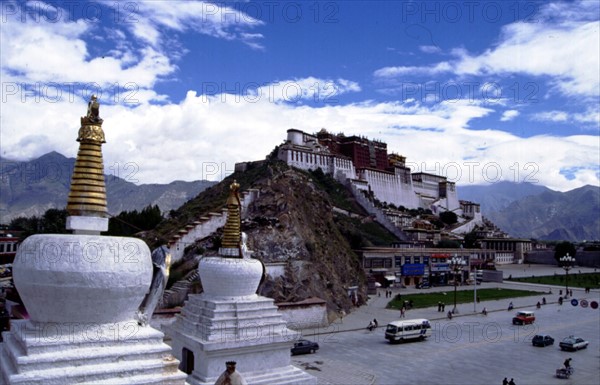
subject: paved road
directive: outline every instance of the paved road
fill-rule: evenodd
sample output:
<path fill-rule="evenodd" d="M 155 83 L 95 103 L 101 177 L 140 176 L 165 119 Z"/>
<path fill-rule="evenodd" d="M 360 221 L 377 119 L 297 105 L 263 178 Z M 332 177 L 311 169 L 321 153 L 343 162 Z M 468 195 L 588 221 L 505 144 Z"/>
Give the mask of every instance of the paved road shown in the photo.
<path fill-rule="evenodd" d="M 514 378 L 517 384 L 600 384 L 600 310 L 586 309 L 565 304 L 560 306 L 556 303 L 559 287 L 552 287 L 512 283 L 500 284 L 483 283 L 482 287 L 513 287 L 541 291 L 539 296 L 512 299 L 515 307 L 535 311 L 537 319 L 534 325 L 517 327 L 511 324 L 512 313 L 505 310 L 510 299 L 478 303 L 478 312 L 485 305 L 490 312 L 487 317 L 473 311 L 473 303 L 459 305 L 459 316 L 450 321 L 434 308 L 410 310 L 407 314 L 407 318 L 429 318 L 435 333 L 428 341 L 391 345 L 383 338 L 383 326 L 373 332 L 366 331 L 365 327 L 371 319 L 377 318 L 381 326 L 397 318 L 399 312 L 385 309 L 386 296 L 371 298 L 369 303 L 328 328 L 303 330 L 304 337 L 319 341 L 321 348 L 317 354 L 292 357 L 292 362 L 317 377 L 321 384 L 501 384 L 503 377 Z M 573 353 L 561 352 L 557 345 L 544 348 L 533 348 L 530 338 L 537 333 L 547 333 L 559 340 L 571 334 L 578 334 L 590 341 L 588 349 Z M 554 267 L 532 265 L 532 267 L 522 265 L 505 267 L 505 276 L 565 274 Z M 554 378 L 554 372 L 567 357 L 572 357 L 576 372 L 568 381 Z M 583 290 L 574 289 L 574 298 L 600 301 L 600 292 L 596 290 L 586 294 Z M 550 303 L 537 311 L 534 303 L 545 297 Z M 418 290 L 412 289 L 398 289 L 404 293 Z M 437 288 L 450 292 L 453 288 Z M 460 289 L 474 290 L 468 286 Z M 594 269 L 581 269 L 586 272 Z"/>

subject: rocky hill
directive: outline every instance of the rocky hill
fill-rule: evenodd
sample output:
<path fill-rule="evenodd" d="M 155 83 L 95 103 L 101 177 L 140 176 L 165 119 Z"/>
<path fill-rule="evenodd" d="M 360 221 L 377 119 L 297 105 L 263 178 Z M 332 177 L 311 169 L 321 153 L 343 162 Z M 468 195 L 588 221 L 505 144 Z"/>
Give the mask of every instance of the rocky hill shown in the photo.
<path fill-rule="evenodd" d="M 21 216 L 29 217 L 34 216 L 41 216 L 47 210 L 51 208 L 63 209 L 66 205 L 72 172 L 75 162 L 75 158 L 68 158 L 56 152 L 51 152 L 34 160 L 23 162 L 0 159 L 0 223 L 8 223 L 11 219 Z M 186 201 L 195 196 L 201 191 L 216 183 L 207 181 L 199 181 L 189 182 L 177 181 L 167 184 L 151 184 L 137 185 L 114 175 L 105 175 L 109 213 L 115 215 L 123 211 L 140 210 L 149 205 L 158 205 L 163 212 L 179 207 Z"/>
<path fill-rule="evenodd" d="M 373 221 L 355 202 L 349 190 L 321 172 L 306 173 L 289 167 L 280 161 L 272 160 L 252 164 L 246 172 L 237 172 L 216 185 L 201 193 L 173 213 L 173 218 L 165 221 L 152 233 L 146 234 L 149 239 L 167 239 L 186 224 L 223 206 L 227 196 L 229 186 L 235 178 L 241 186 L 241 191 L 253 188 L 260 190 L 260 196 L 244 214 L 242 228 L 248 235 L 248 248 L 254 251 L 254 256 L 266 262 L 286 262 L 285 274 L 278 278 L 271 277 L 261 288 L 261 294 L 268 296 L 279 302 L 299 301 L 312 297 L 319 297 L 326 300 L 329 312 L 352 308 L 347 289 L 353 286 L 359 286 L 359 302 L 366 299 L 365 277 L 358 256 L 352 249 L 375 245 L 387 246 L 397 238 Z M 189 247 L 190 254 L 201 251 L 204 255 L 215 253 L 218 246 L 218 239 L 201 240 L 196 247 Z M 174 274 L 185 277 L 186 271 L 178 272 L 175 265 Z"/>

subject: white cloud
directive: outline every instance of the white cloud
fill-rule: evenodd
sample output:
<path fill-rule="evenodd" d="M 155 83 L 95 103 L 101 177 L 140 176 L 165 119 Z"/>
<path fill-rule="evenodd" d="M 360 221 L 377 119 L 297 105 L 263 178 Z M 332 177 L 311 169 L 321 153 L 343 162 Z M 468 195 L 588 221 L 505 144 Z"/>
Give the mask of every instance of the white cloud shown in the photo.
<path fill-rule="evenodd" d="M 433 45 L 423 45 L 425 46 L 420 46 L 419 48 L 422 52 L 431 54 L 435 53 L 439 53 L 441 52 L 441 48 L 437 46 Z"/>
<path fill-rule="evenodd" d="M 102 89 L 108 92 L 113 88 L 113 94 L 117 93 L 116 89 L 127 88 L 128 83 L 139 90 L 139 95 L 146 95 L 151 99 L 140 99 L 141 104 L 155 98 L 162 99 L 151 90 L 159 78 L 166 76 L 174 72 L 175 67 L 166 55 L 151 47 L 143 47 L 133 52 L 132 48 L 124 42 L 118 46 L 116 50 L 103 56 L 92 57 L 85 39 L 90 39 L 97 30 L 95 25 L 84 20 L 70 21 L 64 18 L 53 23 L 35 22 L 29 20 L 25 22 L 15 17 L 9 18 L 0 25 L 2 52 L 0 56 L 1 72 L 4 85 L 12 84 L 27 88 L 62 87 L 64 91 L 81 95 L 85 91 Z M 123 37 L 123 33 L 115 32 L 108 38 L 119 40 Z"/>
<path fill-rule="evenodd" d="M 422 67 L 414 66 L 404 66 L 386 67 L 379 69 L 374 72 L 374 76 L 378 78 L 387 78 L 400 76 L 405 75 L 433 75 L 450 72 L 454 69 L 451 64 L 446 62 L 441 62 L 431 66 Z"/>
<path fill-rule="evenodd" d="M 545 111 L 547 112 L 542 112 L 531 115 L 533 120 L 541 121 L 560 122 L 567 122 L 569 119 L 569 113 L 562 111 Z"/>
<path fill-rule="evenodd" d="M 345 79 L 323 79 L 312 77 L 307 77 L 287 80 L 277 81 L 251 91 L 246 95 L 246 99 L 256 100 L 265 98 L 272 102 L 290 102 L 294 103 L 304 100 L 311 100 L 317 103 L 337 103 L 337 96 L 351 92 L 360 92 L 361 89 L 358 83 Z M 233 94 L 231 97 L 236 98 Z"/>
<path fill-rule="evenodd" d="M 584 128 L 589 125 L 589 128 L 597 131 L 600 127 L 600 110 L 595 110 L 591 108 L 582 113 L 571 113 L 571 112 L 555 110 L 536 113 L 531 115 L 531 119 L 535 121 L 543 121 L 563 123 L 582 123 Z"/>
<path fill-rule="evenodd" d="M 135 3 L 138 16 L 136 22 L 130 24 L 133 32 L 136 37 L 149 43 L 156 47 L 162 42 L 162 34 L 161 29 L 165 29 L 180 32 L 191 31 L 227 40 L 239 40 L 256 49 L 260 49 L 264 47 L 256 41 L 262 39 L 263 35 L 259 33 L 251 33 L 243 32 L 242 29 L 263 25 L 264 23 L 237 9 L 219 3 L 188 0 L 190 1 L 144 1 Z M 122 6 L 115 2 L 114 7 Z"/>
<path fill-rule="evenodd" d="M 519 111 L 515 110 L 508 110 L 504 111 L 501 118 L 500 117 L 500 121 L 508 121 L 512 120 L 520 114 Z"/>
<path fill-rule="evenodd" d="M 445 174 L 459 185 L 507 180 L 538 182 L 551 188 L 564 191 L 586 184 L 597 184 L 597 159 L 600 148 L 596 135 L 563 137 L 539 136 L 525 139 L 497 130 L 470 130 L 469 125 L 472 120 L 491 114 L 493 110 L 467 102 L 453 103 L 443 102 L 430 107 L 415 101 L 404 103 L 392 102 L 380 103 L 366 102 L 347 105 L 329 105 L 313 106 L 274 102 L 264 95 L 257 99 L 251 95 L 224 95 L 204 96 L 190 90 L 183 101 L 177 104 L 151 105 L 146 104 L 127 109 L 122 105 L 100 106 L 107 142 L 103 147 L 106 171 L 112 173 L 119 172 L 131 181 L 141 183 L 165 183 L 175 180 L 220 179 L 232 172 L 236 162 L 262 159 L 286 138 L 286 130 L 292 127 L 311 133 L 325 128 L 335 133 L 355 134 L 388 142 L 388 151 L 403 154 L 415 170 Z M 86 113 L 86 101 L 79 99 L 73 102 L 48 103 L 22 102 L 16 97 L 7 99 L 6 112 L 2 117 L 2 157 L 25 159 L 53 150 L 75 157 L 78 145 L 75 139 L 80 116 Z M 569 180 L 559 172 L 566 168 L 574 168 L 574 178 Z M 36 116 L 36 119 L 22 119 L 23 116 Z"/>
<path fill-rule="evenodd" d="M 384 67 L 373 72 L 376 78 L 390 78 L 406 75 L 434 75 L 442 73 L 450 73 L 463 76 L 472 75 L 480 76 L 494 74 L 523 74 L 550 78 L 549 83 L 564 94 L 597 97 L 600 93 L 600 27 L 598 2 L 581 0 L 576 2 L 562 3 L 551 3 L 541 7 L 540 14 L 544 22 L 516 22 L 503 27 L 499 43 L 494 47 L 474 56 L 462 48 L 453 49 L 452 53 L 457 59 L 420 67 L 410 66 Z"/>

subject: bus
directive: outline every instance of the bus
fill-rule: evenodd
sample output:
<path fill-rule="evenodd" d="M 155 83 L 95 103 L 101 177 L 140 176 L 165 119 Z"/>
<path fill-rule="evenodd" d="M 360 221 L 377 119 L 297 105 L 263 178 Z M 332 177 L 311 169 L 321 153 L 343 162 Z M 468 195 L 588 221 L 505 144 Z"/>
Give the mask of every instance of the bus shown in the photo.
<path fill-rule="evenodd" d="M 385 337 L 390 343 L 397 342 L 401 342 L 405 340 L 411 340 L 415 339 L 420 340 L 424 340 L 432 334 L 431 326 L 429 320 L 425 319 L 415 319 L 411 320 L 402 320 L 394 321 L 388 324 L 385 333 Z"/>

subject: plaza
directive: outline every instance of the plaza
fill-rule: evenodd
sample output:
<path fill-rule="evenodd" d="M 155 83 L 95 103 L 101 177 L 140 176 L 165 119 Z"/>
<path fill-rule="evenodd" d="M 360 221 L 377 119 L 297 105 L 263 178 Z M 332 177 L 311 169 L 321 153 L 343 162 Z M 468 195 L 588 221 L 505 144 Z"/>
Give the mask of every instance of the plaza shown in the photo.
<path fill-rule="evenodd" d="M 538 296 L 480 302 L 475 313 L 473 303 L 459 304 L 459 315 L 449 320 L 434 307 L 407 311 L 406 318 L 429 318 L 434 334 L 426 341 L 390 345 L 384 338 L 385 324 L 400 317 L 398 310 L 385 310 L 386 298 L 373 296 L 367 305 L 324 329 L 303 330 L 303 336 L 320 344 L 320 350 L 314 355 L 293 356 L 292 362 L 317 377 L 320 384 L 495 384 L 501 384 L 504 377 L 513 378 L 516 384 L 600 384 L 599 342 L 600 338 L 600 310 L 573 306 L 567 300 L 562 306 L 557 303 L 560 287 L 505 282 L 500 284 L 486 283 L 478 287 L 500 287 L 524 289 L 541 292 Z M 503 266 L 505 277 L 558 274 L 562 270 L 556 266 L 526 265 Z M 564 352 L 559 349 L 558 342 L 571 334 L 581 336 L 590 343 L 587 349 L 575 352 Z M 510 322 L 516 310 L 534 310 L 537 320 L 531 325 L 515 326 Z M 567 357 L 572 357 L 575 374 L 569 379 L 558 379 L 553 375 Z M 555 338 L 554 345 L 542 348 L 532 346 L 531 339 L 536 334 L 549 334 Z M 599 289 L 586 294 L 583 289 L 573 288 L 573 298 L 600 301 Z M 380 327 L 372 332 L 366 330 L 367 323 L 374 318 L 378 320 Z M 395 293 L 415 293 L 418 289 L 394 289 Z M 536 310 L 536 303 L 544 297 L 548 303 Z M 430 289 L 447 291 L 451 299 L 451 287 Z M 516 308 L 512 311 L 506 311 L 511 300 Z M 484 306 L 488 309 L 488 316 L 480 314 Z M 473 290 L 473 286 L 465 286 L 461 290 Z M 594 270 L 582 268 L 582 273 Z"/>

